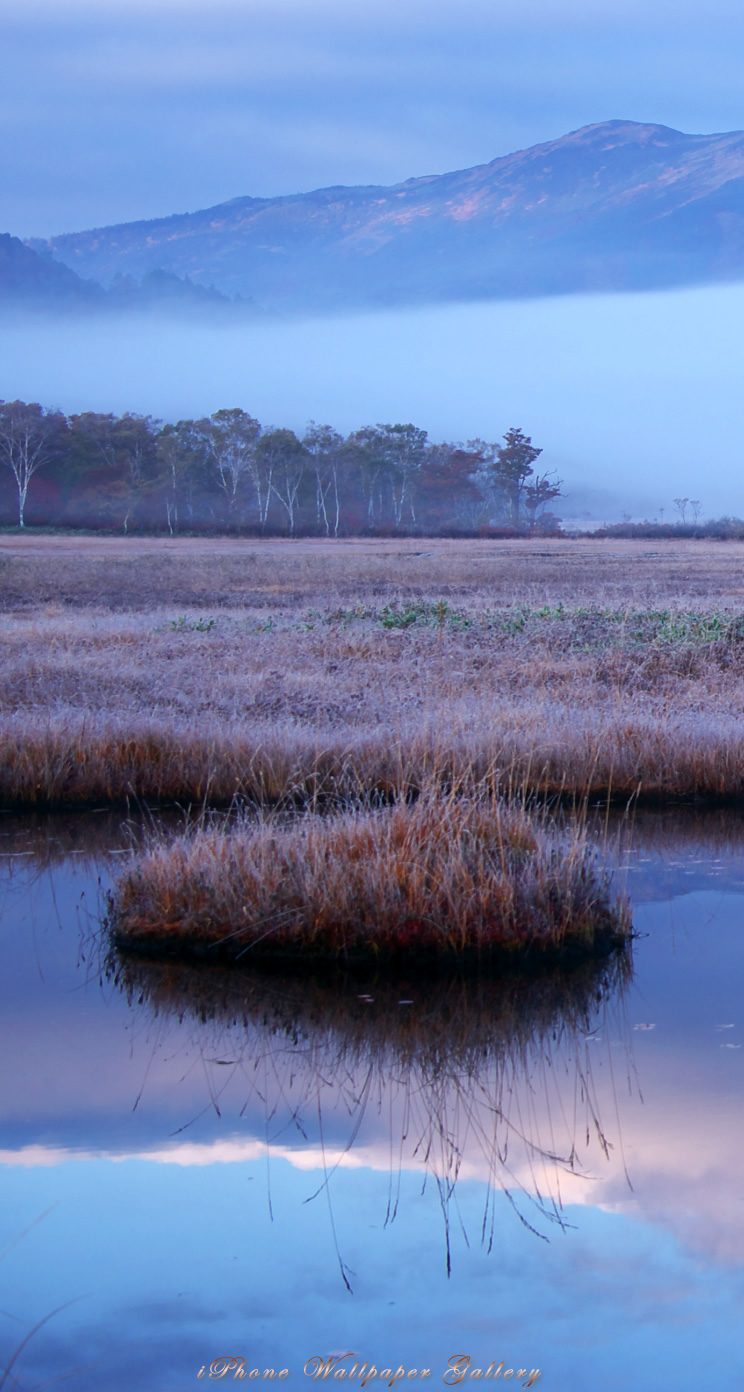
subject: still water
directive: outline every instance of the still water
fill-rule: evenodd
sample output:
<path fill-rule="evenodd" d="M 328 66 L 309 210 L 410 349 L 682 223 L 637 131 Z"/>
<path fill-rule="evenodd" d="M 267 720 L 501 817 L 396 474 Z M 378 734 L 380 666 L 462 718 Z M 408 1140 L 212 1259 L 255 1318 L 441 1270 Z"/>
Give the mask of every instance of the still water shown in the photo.
<path fill-rule="evenodd" d="M 632 895 L 637 930 L 632 973 L 604 970 L 511 987 L 290 981 L 108 962 L 97 931 L 103 896 L 130 833 L 105 813 L 37 822 L 7 818 L 0 823 L 1 889 L 0 1387 L 159 1392 L 235 1382 L 234 1369 L 274 1369 L 288 1387 L 309 1386 L 321 1359 L 349 1353 L 331 1369 L 347 1370 L 351 1385 L 424 1384 L 527 1383 L 557 1392 L 627 1389 L 740 1389 L 744 1380 L 744 824 L 734 814 L 639 815 L 629 845 L 616 846 L 618 872 Z"/>

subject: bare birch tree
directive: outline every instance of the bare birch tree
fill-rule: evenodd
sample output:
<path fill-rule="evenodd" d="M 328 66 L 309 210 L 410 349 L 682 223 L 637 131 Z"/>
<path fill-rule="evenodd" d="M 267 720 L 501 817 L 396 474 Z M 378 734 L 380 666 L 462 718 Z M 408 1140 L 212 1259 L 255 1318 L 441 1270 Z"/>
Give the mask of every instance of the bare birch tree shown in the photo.
<path fill-rule="evenodd" d="M 409 511 L 410 521 L 415 522 L 414 492 L 416 479 L 420 473 L 426 451 L 427 432 L 409 424 L 380 424 L 363 428 L 350 435 L 348 444 L 358 458 L 367 504 L 367 514 L 369 525 L 378 525 L 385 522 L 387 509 L 396 526 L 401 526 L 405 508 Z"/>
<path fill-rule="evenodd" d="M 216 469 L 219 484 L 225 495 L 227 502 L 228 519 L 232 518 L 243 480 L 247 476 L 253 478 L 255 471 L 255 448 L 262 428 L 257 420 L 239 408 L 220 409 L 207 419 L 200 420 L 196 424 L 204 442 L 208 455 Z"/>
<path fill-rule="evenodd" d="M 18 522 L 20 529 L 25 527 L 25 509 L 29 484 L 35 473 L 54 458 L 58 451 L 61 436 L 66 424 L 64 417 L 58 412 L 44 410 L 38 403 L 27 403 L 17 400 L 9 403 L 0 402 L 0 459 L 12 472 L 16 482 L 18 497 Z"/>
<path fill-rule="evenodd" d="M 316 503 L 316 522 L 322 526 L 327 537 L 333 529 L 333 535 L 338 536 L 340 517 L 339 475 L 342 464 L 344 438 L 329 425 L 318 425 L 311 420 L 302 442 L 307 453 L 309 467 L 315 479 Z"/>
<path fill-rule="evenodd" d="M 265 469 L 270 471 L 271 491 L 286 513 L 290 535 L 294 534 L 300 489 L 307 472 L 307 455 L 303 445 L 291 430 L 284 428 L 274 429 L 264 432 L 257 453 Z"/>

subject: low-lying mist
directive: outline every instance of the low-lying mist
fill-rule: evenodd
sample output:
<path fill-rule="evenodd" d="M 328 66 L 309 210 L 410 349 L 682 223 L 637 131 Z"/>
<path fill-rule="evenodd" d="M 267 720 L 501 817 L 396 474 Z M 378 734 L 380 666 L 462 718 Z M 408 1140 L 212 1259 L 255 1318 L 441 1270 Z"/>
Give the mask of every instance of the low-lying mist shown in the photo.
<path fill-rule="evenodd" d="M 301 432 L 310 418 L 344 432 L 377 421 L 415 422 L 435 440 L 497 439 L 512 425 L 521 426 L 544 451 L 540 463 L 563 477 L 567 496 L 559 509 L 565 517 L 617 518 L 622 511 L 673 521 L 675 496 L 701 499 L 703 516 L 744 513 L 744 482 L 738 462 L 744 425 L 744 399 L 740 384 L 741 324 L 744 320 L 744 285 L 662 293 L 571 297 L 515 302 L 485 302 L 322 319 L 270 320 L 228 326 L 148 317 L 99 320 L 19 318 L 7 324 L 0 345 L 0 397 L 33 400 L 71 412 L 88 410 L 149 413 L 166 420 L 205 415 L 221 407 L 240 405 L 266 425 L 285 425 Z"/>

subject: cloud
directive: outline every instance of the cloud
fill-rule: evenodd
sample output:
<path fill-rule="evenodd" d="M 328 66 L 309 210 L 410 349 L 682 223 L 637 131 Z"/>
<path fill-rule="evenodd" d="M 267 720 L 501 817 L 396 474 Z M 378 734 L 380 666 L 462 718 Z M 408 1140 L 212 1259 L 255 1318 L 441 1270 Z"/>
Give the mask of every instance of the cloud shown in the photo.
<path fill-rule="evenodd" d="M 508 1182 L 511 1191 L 556 1202 L 562 1209 L 593 1210 L 631 1219 L 670 1234 L 689 1250 L 700 1252 L 721 1266 L 738 1266 L 744 1238 L 744 1217 L 738 1197 L 744 1123 L 737 1112 L 721 1110 L 722 1069 L 718 1045 L 695 1057 L 700 1080 L 692 1087 L 676 1050 L 666 1045 L 662 1034 L 637 1061 L 645 1095 L 654 1098 L 653 1112 L 643 1107 L 638 1092 L 626 1098 L 616 1116 L 610 1056 L 620 1074 L 628 1064 L 627 1043 L 602 1037 L 593 1049 L 595 1101 L 610 1144 L 606 1157 L 596 1142 L 579 1150 L 574 1171 L 540 1154 L 539 1141 L 551 1139 L 559 1154 L 564 1140 L 556 1098 L 563 1090 L 566 1115 L 571 1116 L 571 1077 L 549 1097 L 529 1105 L 529 1133 L 537 1147 L 531 1151 L 511 1144 L 508 1170 L 493 1169 L 490 1149 L 477 1138 L 490 1136 L 492 1113 L 487 1102 L 474 1093 L 467 1105 L 471 1126 L 458 1158 L 458 1185 Z M 141 1162 L 183 1170 L 284 1161 L 295 1171 L 315 1176 L 342 1171 L 391 1172 L 391 1134 L 379 1119 L 354 1146 L 310 1143 L 289 1146 L 235 1133 L 207 1142 L 183 1141 L 141 1149 L 72 1149 L 39 1143 L 0 1151 L 0 1167 L 30 1170 L 105 1160 L 115 1163 Z M 408 1144 L 392 1146 L 403 1170 L 421 1174 L 437 1166 L 437 1158 L 425 1160 L 425 1148 L 417 1145 L 414 1107 Z M 459 1093 L 450 1100 L 452 1121 L 464 1099 Z M 586 1223 L 576 1215 L 571 1219 L 582 1230 Z"/>

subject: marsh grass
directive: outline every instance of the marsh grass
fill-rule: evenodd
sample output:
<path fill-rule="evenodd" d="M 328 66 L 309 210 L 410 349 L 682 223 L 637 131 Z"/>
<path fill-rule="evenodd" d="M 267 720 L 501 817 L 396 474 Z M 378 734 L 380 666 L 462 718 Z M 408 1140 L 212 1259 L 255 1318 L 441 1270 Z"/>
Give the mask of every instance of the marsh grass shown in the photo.
<path fill-rule="evenodd" d="M 134 801 L 224 805 L 237 798 L 272 807 L 406 796 L 434 780 L 444 789 L 469 782 L 497 790 L 607 797 L 739 799 L 744 791 L 744 546 L 703 543 L 429 543 L 421 553 L 414 542 L 254 543 L 5 537 L 3 664 L 0 673 L 0 796 L 7 806 L 46 807 Z"/>
<path fill-rule="evenodd" d="M 238 799 L 263 807 L 301 806 L 314 807 L 407 797 L 436 781 L 444 791 L 454 786 L 484 788 L 508 795 L 531 793 L 557 797 L 665 800 L 673 797 L 736 800 L 744 794 L 744 724 L 736 712 L 677 711 L 672 708 L 589 710 L 526 698 L 521 704 L 513 700 L 487 712 L 452 711 L 450 720 L 411 722 L 356 732 L 306 728 L 287 721 L 257 727 L 241 722 L 124 719 L 113 717 L 45 719 L 23 713 L 1 722 L 0 730 L 2 798 L 6 806 L 42 808 L 94 804 L 125 805 L 142 802 L 226 806 Z"/>
<path fill-rule="evenodd" d="M 295 962 L 300 968 L 313 960 L 350 969 L 411 963 L 419 970 L 539 969 L 549 962 L 606 954 L 628 942 L 631 930 L 628 907 L 611 889 L 581 828 L 562 834 L 542 816 L 481 793 L 453 793 L 445 797 L 434 788 L 410 803 L 399 800 L 387 809 L 351 811 L 323 818 L 307 815 L 287 826 L 264 824 L 226 832 L 201 830 L 136 856 L 119 878 L 110 905 L 109 926 L 114 945 L 148 954 L 198 960 Z"/>

